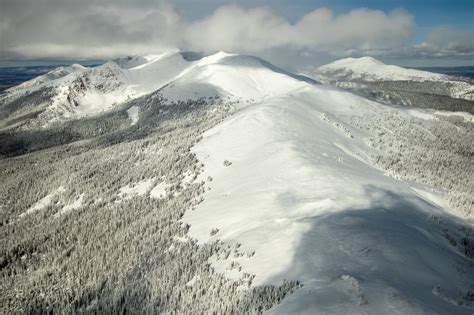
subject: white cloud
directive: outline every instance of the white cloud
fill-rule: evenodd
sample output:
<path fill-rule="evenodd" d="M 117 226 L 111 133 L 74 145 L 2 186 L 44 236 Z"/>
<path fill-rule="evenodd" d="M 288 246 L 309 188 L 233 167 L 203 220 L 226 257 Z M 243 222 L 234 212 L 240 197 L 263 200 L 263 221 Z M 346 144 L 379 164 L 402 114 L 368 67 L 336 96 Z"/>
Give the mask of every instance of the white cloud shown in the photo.
<path fill-rule="evenodd" d="M 11 56 L 33 58 L 54 58 L 58 57 L 73 58 L 98 58 L 160 50 L 173 46 L 178 29 L 182 23 L 179 16 L 172 5 L 166 0 L 138 0 L 131 2 L 122 0 L 114 1 L 84 0 L 80 1 L 64 0 L 3 0 L 0 9 L 1 35 L 0 57 L 5 58 Z"/>
<path fill-rule="evenodd" d="M 414 19 L 408 12 L 399 10 L 388 13 L 367 9 L 357 9 L 344 14 L 337 14 L 326 8 L 315 9 L 293 23 L 268 7 L 243 8 L 237 5 L 225 5 L 203 18 L 191 21 L 185 20 L 180 13 L 187 8 L 176 8 L 167 0 L 136 0 L 132 2 L 123 0 L 84 0 L 80 1 L 66 0 L 2 0 L 0 11 L 0 58 L 106 58 L 124 55 L 159 51 L 171 47 L 209 52 L 219 50 L 242 53 L 279 55 L 326 54 L 338 56 L 371 54 L 376 55 L 386 55 L 396 52 L 413 51 L 409 46 L 415 27 Z M 455 36 L 447 31 L 438 30 L 416 49 L 425 53 L 473 51 L 472 43 L 465 45 L 466 39 L 453 40 Z"/>
<path fill-rule="evenodd" d="M 385 14 L 384 12 L 365 9 L 358 9 L 342 15 L 334 15 L 329 9 L 318 9 L 305 16 L 297 23 L 296 28 L 298 35 L 303 34 L 299 38 L 305 40 L 301 43 L 308 47 L 324 49 L 328 51 L 335 50 L 339 51 L 346 50 L 378 50 L 394 48 L 404 44 L 412 35 L 414 28 L 414 23 L 411 15 L 404 11 L 394 11 L 389 14 Z"/>
<path fill-rule="evenodd" d="M 267 8 L 244 9 L 238 6 L 233 5 L 221 7 L 210 16 L 203 20 L 190 24 L 187 28 L 186 41 L 191 47 L 203 50 L 207 49 L 214 50 L 221 49 L 233 51 L 258 52 L 267 49 L 285 46 L 301 49 L 308 49 L 331 52 L 341 52 L 349 50 L 362 51 L 377 49 L 387 49 L 403 45 L 411 36 L 414 26 L 413 19 L 408 13 L 401 11 L 394 11 L 389 14 L 379 11 L 364 9 L 353 10 L 347 14 L 335 15 L 331 10 L 324 8 L 315 10 L 304 16 L 294 24 L 290 24 L 288 20 Z"/>
<path fill-rule="evenodd" d="M 420 55 L 443 57 L 449 56 L 468 57 L 474 56 L 474 30 L 465 30 L 444 26 L 433 29 L 428 35 L 425 42 L 415 47 L 415 51 Z"/>
<path fill-rule="evenodd" d="M 235 5 L 219 7 L 213 14 L 206 18 L 187 25 L 185 37 L 185 42 L 194 49 L 207 50 L 222 50 L 252 52 L 259 51 L 270 48 L 278 47 L 289 43 L 291 35 L 291 27 L 286 19 L 273 12 L 268 8 L 256 8 L 247 10 Z"/>

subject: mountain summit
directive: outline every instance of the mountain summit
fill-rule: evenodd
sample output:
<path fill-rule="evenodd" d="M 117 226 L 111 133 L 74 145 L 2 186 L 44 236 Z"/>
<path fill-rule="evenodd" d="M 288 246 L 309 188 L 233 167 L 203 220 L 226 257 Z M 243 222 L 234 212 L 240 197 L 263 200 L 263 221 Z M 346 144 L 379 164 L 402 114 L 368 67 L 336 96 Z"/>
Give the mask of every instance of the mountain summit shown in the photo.
<path fill-rule="evenodd" d="M 321 75 L 328 76 L 334 79 L 374 81 L 399 81 L 403 80 L 422 81 L 433 81 L 447 79 L 447 76 L 424 71 L 403 68 L 398 66 L 384 64 L 383 62 L 371 57 L 363 57 L 359 58 L 350 58 L 342 59 L 320 67 L 316 69 L 314 73 Z"/>

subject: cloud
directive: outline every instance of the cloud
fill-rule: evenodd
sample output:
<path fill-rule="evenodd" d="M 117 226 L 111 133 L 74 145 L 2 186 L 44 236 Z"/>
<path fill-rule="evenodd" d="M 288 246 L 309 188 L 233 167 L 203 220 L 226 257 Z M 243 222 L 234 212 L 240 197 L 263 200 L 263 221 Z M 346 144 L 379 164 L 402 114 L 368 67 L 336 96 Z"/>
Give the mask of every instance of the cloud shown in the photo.
<path fill-rule="evenodd" d="M 167 1 L 154 1 L 138 0 L 131 2 L 122 0 L 112 1 L 85 0 L 81 1 L 63 0 L 2 0 L 0 11 L 0 57 L 5 59 L 11 56 L 30 58 L 97 58 L 161 50 L 169 47 L 174 41 L 174 35 L 180 32 L 175 28 L 181 25 L 180 17 L 176 12 L 174 7 Z"/>
<path fill-rule="evenodd" d="M 235 5 L 227 5 L 219 8 L 211 15 L 203 19 L 187 25 L 184 40 L 192 48 L 202 50 L 227 50 L 232 51 L 255 52 L 288 44 L 290 35 L 291 27 L 286 19 L 274 13 L 271 9 L 262 7 L 250 9 L 244 9 Z"/>
<path fill-rule="evenodd" d="M 288 20 L 265 7 L 246 9 L 234 5 L 220 7 L 210 16 L 203 20 L 192 23 L 187 28 L 185 40 L 191 47 L 203 50 L 208 49 L 223 49 L 233 51 L 258 52 L 267 49 L 285 46 L 300 49 L 307 49 L 330 52 L 364 51 L 378 49 L 389 49 L 402 44 L 410 38 L 413 32 L 414 24 L 412 16 L 403 11 L 394 11 L 389 14 L 379 11 L 364 9 L 354 10 L 346 14 L 336 15 L 329 9 L 323 8 L 315 10 L 304 16 L 294 24 L 290 24 Z"/>
<path fill-rule="evenodd" d="M 415 27 L 414 19 L 407 11 L 397 10 L 387 13 L 378 10 L 358 9 L 342 14 L 337 14 L 326 8 L 319 8 L 292 22 L 269 7 L 244 7 L 237 5 L 223 5 L 203 18 L 188 20 L 181 13 L 186 7 L 175 7 L 169 0 L 137 0 L 133 1 L 119 0 L 2 0 L 0 7 L 0 58 L 107 58 L 125 55 L 160 51 L 171 47 L 208 52 L 220 50 L 242 53 L 292 56 L 318 54 L 327 54 L 335 56 L 362 55 L 385 55 L 395 52 L 410 51 L 410 44 Z M 427 54 L 473 51 L 472 43 L 465 46 L 466 39 L 454 40 L 455 36 L 446 30 L 438 30 L 416 49 Z M 449 44 L 443 40 L 449 38 Z"/>
<path fill-rule="evenodd" d="M 474 57 L 474 32 L 471 30 L 466 30 L 454 28 L 446 26 L 442 26 L 434 29 L 427 35 L 426 41 L 419 45 L 415 46 L 415 52 L 420 55 L 425 56 L 448 57 L 454 56 L 461 57 Z"/>

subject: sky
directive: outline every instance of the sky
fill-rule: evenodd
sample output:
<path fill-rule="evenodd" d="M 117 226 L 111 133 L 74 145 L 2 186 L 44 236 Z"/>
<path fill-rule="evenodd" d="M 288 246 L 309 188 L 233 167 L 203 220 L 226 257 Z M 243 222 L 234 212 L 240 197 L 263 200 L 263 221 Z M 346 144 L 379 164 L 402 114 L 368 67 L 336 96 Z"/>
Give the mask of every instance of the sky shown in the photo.
<path fill-rule="evenodd" d="M 228 52 L 255 55 L 292 70 L 321 64 L 347 57 L 372 56 L 386 62 L 409 66 L 447 66 L 474 65 L 474 1 L 458 0 L 269 0 L 133 0 L 0 0 L 0 62 L 27 60 L 104 60 L 125 55 L 155 53 L 172 48 L 210 53 L 222 50 Z"/>

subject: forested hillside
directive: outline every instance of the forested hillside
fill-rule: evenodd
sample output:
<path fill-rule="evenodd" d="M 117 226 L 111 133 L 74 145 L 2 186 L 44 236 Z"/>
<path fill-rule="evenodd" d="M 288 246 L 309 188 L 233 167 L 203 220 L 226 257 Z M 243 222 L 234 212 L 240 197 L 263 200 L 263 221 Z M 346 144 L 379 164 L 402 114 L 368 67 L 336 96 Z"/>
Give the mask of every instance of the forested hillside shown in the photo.
<path fill-rule="evenodd" d="M 190 151 L 203 132 L 233 112 L 233 106 L 218 99 L 189 101 L 169 106 L 157 94 L 151 102 L 144 98 L 135 102 L 148 105 L 141 107 L 139 124 L 131 126 L 124 109 L 97 117 L 90 121 L 75 121 L 59 124 L 40 133 L 15 133 L 3 135 L 8 142 L 1 141 L 4 156 L 17 156 L 2 160 L 1 229 L 1 306 L 4 313 L 81 312 L 186 312 L 192 309 L 197 312 L 238 313 L 259 312 L 269 308 L 299 286 L 299 281 L 289 281 L 277 286 L 250 287 L 253 275 L 247 274 L 240 279 L 231 280 L 213 271 L 208 262 L 210 256 L 217 254 L 230 263 L 234 255 L 250 255 L 229 244 L 217 241 L 211 244 L 200 245 L 186 235 L 188 226 L 179 221 L 185 211 L 194 208 L 202 199 L 204 183 L 194 180 L 203 167 Z M 64 130 L 70 130 L 73 136 L 68 137 Z"/>

